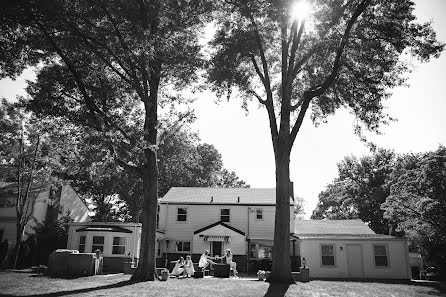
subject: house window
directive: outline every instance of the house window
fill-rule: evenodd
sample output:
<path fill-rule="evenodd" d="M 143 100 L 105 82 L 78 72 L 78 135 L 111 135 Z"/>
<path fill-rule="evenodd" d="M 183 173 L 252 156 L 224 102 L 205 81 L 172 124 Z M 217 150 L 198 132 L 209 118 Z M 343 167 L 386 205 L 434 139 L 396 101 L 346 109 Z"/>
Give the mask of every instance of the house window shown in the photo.
<path fill-rule="evenodd" d="M 86 236 L 80 236 L 79 247 L 79 249 L 78 247 L 80 253 L 84 253 L 85 251 Z"/>
<path fill-rule="evenodd" d="M 157 257 L 160 257 L 161 255 L 161 242 L 159 241 L 157 241 Z"/>
<path fill-rule="evenodd" d="M 177 221 L 187 221 L 187 209 L 185 208 L 178 208 L 177 211 Z"/>
<path fill-rule="evenodd" d="M 112 254 L 125 254 L 126 238 L 124 237 L 113 237 L 113 241 Z"/>
<path fill-rule="evenodd" d="M 263 209 L 256 209 L 256 219 L 259 220 L 263 220 Z"/>
<path fill-rule="evenodd" d="M 221 219 L 220 217 L 221 222 L 230 222 L 230 209 L 221 209 Z"/>
<path fill-rule="evenodd" d="M 257 258 L 257 247 L 255 243 L 250 243 L 249 248 L 249 256 L 252 260 L 253 259 Z"/>
<path fill-rule="evenodd" d="M 178 242 L 176 243 L 177 249 L 177 251 L 180 252 L 189 252 L 192 250 L 190 249 L 191 243 L 189 242 Z"/>
<path fill-rule="evenodd" d="M 381 267 L 388 267 L 388 263 L 387 252 L 386 246 L 374 246 L 375 265 Z"/>
<path fill-rule="evenodd" d="M 334 246 L 332 245 L 323 245 L 321 246 L 322 256 L 322 265 L 325 266 L 333 266 L 335 265 Z"/>
<path fill-rule="evenodd" d="M 92 252 L 95 252 L 98 248 L 103 254 L 104 248 L 104 236 L 93 236 Z"/>
<path fill-rule="evenodd" d="M 267 246 L 259 245 L 258 254 L 258 258 L 261 259 L 270 259 L 272 255 L 272 248 Z"/>

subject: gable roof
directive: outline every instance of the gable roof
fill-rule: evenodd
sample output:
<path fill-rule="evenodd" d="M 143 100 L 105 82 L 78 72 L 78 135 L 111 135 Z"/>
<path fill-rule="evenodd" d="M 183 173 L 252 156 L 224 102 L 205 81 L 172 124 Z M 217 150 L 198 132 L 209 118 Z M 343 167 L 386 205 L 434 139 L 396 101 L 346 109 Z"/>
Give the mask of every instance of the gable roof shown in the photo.
<path fill-rule="evenodd" d="M 275 188 L 217 188 L 183 187 L 172 187 L 161 200 L 161 204 L 213 204 L 217 205 L 221 204 L 246 205 L 275 205 L 276 197 L 276 192 Z M 292 203 L 291 198 L 289 203 Z"/>
<path fill-rule="evenodd" d="M 366 237 L 371 236 L 376 236 L 377 234 L 368 226 L 360 219 L 354 220 L 295 220 L 294 226 L 295 234 L 300 237 L 305 236 L 362 236 Z"/>
<path fill-rule="evenodd" d="M 194 231 L 194 235 L 200 233 L 204 231 L 212 228 L 218 225 L 224 226 L 225 227 L 229 229 L 242 235 L 245 235 L 245 233 L 241 231 L 240 230 L 235 228 L 220 221 L 217 222 L 212 224 L 198 230 Z"/>

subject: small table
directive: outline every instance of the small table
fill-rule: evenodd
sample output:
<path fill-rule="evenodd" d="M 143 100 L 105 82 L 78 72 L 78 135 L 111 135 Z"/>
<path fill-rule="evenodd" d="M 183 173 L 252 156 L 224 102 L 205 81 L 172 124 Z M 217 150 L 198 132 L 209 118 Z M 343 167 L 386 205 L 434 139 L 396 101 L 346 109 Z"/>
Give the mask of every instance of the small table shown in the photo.
<path fill-rule="evenodd" d="M 214 267 L 214 277 L 229 278 L 230 276 L 230 265 L 228 264 L 218 264 L 218 263 L 213 265 Z"/>

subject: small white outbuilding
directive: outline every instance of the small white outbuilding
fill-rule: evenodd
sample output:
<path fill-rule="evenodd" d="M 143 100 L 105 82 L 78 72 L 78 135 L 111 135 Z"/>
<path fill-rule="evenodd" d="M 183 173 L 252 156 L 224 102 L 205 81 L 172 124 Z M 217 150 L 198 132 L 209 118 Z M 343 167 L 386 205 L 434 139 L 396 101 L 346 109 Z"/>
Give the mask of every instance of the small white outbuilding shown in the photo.
<path fill-rule="evenodd" d="M 408 253 L 407 239 L 385 235 L 377 234 L 361 220 L 295 220 L 295 234 L 300 238 L 300 253 L 301 259 L 305 258 L 306 264 L 310 271 L 310 279 L 321 278 L 378 279 L 410 279 L 411 277 Z"/>

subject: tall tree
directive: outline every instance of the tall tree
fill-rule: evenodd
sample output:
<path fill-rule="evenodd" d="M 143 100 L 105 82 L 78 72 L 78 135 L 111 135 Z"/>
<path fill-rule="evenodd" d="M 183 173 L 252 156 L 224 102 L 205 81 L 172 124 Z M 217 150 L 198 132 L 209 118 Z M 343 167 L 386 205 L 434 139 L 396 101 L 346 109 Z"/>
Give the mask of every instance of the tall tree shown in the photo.
<path fill-rule="evenodd" d="M 390 194 L 382 207 L 385 212 L 385 217 L 392 221 L 397 223 L 397 231 L 402 231 L 413 241 L 415 245 L 420 247 L 424 254 L 428 256 L 440 265 L 443 273 L 443 277 L 446 277 L 446 173 L 446 148 L 441 146 L 435 151 L 429 152 L 415 156 L 411 155 L 400 158 L 392 176 L 392 183 L 390 189 Z"/>
<path fill-rule="evenodd" d="M 396 156 L 394 152 L 389 150 L 379 149 L 370 156 L 364 156 L 359 159 L 355 157 L 346 157 L 343 161 L 338 164 L 338 177 L 331 183 L 319 195 L 319 201 L 312 215 L 312 219 L 354 219 L 358 218 L 368 223 L 371 228 L 376 232 L 380 234 L 388 234 L 391 230 L 389 220 L 384 218 L 384 212 L 381 208 L 381 204 L 385 202 L 389 194 L 389 183 L 394 167 L 396 160 Z"/>
<path fill-rule="evenodd" d="M 291 151 L 308 109 L 312 110 L 311 118 L 316 122 L 323 121 L 339 107 L 347 107 L 367 129 L 377 131 L 379 124 L 386 123 L 387 117 L 383 110 L 383 100 L 390 96 L 389 89 L 404 83 L 404 74 L 409 67 L 400 56 L 404 53 L 409 53 L 426 62 L 433 56 L 438 56 L 443 47 L 437 40 L 430 24 L 417 24 L 413 14 L 414 2 L 407 0 L 386 1 L 382 0 L 316 0 L 306 2 L 311 11 L 310 17 L 297 19 L 305 9 L 305 5 L 295 6 L 296 1 L 267 1 L 225 0 L 222 10 L 222 16 L 217 23 L 218 31 L 212 43 L 214 49 L 208 72 L 209 79 L 218 94 L 235 91 L 245 100 L 253 98 L 266 108 L 274 152 L 276 169 L 276 210 L 271 282 L 292 283 L 289 249 L 289 223 L 290 211 L 289 164 Z M 355 130 L 360 134 L 362 126 L 358 125 Z"/>
<path fill-rule="evenodd" d="M 155 268 L 155 252 L 156 218 L 158 191 L 157 141 L 158 127 L 158 107 L 160 103 L 166 103 L 177 98 L 176 91 L 189 84 L 196 78 L 194 74 L 201 62 L 198 34 L 212 3 L 204 0 L 194 1 L 161 1 L 157 0 L 107 1 L 11 1 L 2 2 L 0 29 L 2 36 L 0 45 L 7 53 L 0 58 L 0 67 L 3 75 L 14 77 L 27 66 L 40 65 L 37 81 L 31 85 L 28 91 L 32 98 L 28 107 L 38 113 L 61 116 L 70 121 L 90 127 L 102 133 L 109 143 L 116 162 L 141 178 L 143 182 L 142 231 L 139 265 L 132 278 L 136 280 L 154 280 Z"/>

